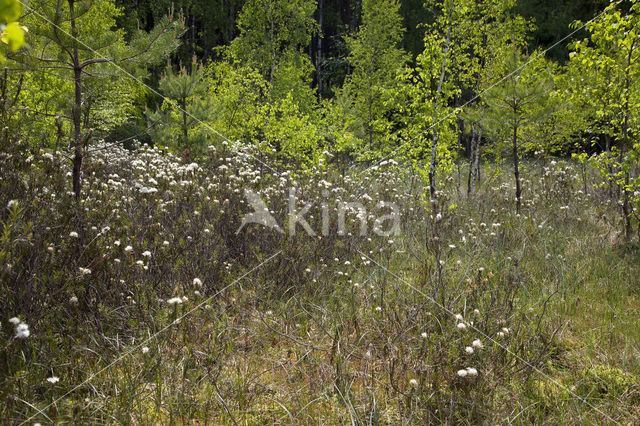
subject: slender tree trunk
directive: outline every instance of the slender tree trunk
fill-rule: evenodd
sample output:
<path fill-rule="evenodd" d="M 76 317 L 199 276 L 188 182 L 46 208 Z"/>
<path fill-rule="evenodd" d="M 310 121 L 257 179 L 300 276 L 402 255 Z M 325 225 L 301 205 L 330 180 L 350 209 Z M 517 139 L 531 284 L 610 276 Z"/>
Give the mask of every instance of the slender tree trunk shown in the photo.
<path fill-rule="evenodd" d="M 82 184 L 81 180 L 81 176 L 83 157 L 82 130 L 82 70 L 80 66 L 78 49 L 77 44 L 78 31 L 76 25 L 74 10 L 74 6 L 75 0 L 68 0 L 70 11 L 71 34 L 74 39 L 74 45 L 72 54 L 72 58 L 74 75 L 74 101 L 72 109 L 72 114 L 74 129 L 74 153 L 72 179 L 73 191 L 77 199 L 80 197 Z"/>
<path fill-rule="evenodd" d="M 434 107 L 432 139 L 431 156 L 429 170 L 429 183 L 430 195 L 433 200 L 435 197 L 435 174 L 437 154 L 438 134 L 436 126 L 437 116 L 438 97 L 440 95 L 445 76 L 447 59 L 451 41 L 452 23 L 452 17 L 455 4 L 455 0 L 453 0 L 449 12 L 449 19 L 444 57 L 434 103 Z"/>
<path fill-rule="evenodd" d="M 76 197 L 79 198 L 81 193 L 81 185 L 82 187 L 81 176 L 82 165 L 83 159 L 81 118 L 82 96 L 82 74 L 80 69 L 76 67 L 74 70 L 74 78 L 75 94 L 72 117 L 73 115 L 74 133 L 74 148 L 73 171 L 72 177 L 73 181 L 73 191 Z"/>
<path fill-rule="evenodd" d="M 625 89 L 623 130 L 623 135 L 622 146 L 620 152 L 620 166 L 624 160 L 624 156 L 629 146 L 629 125 L 628 120 L 629 116 L 630 76 L 632 61 L 632 55 L 635 44 L 635 39 L 630 48 L 627 60 L 627 65 L 625 77 Z M 624 168 L 624 185 L 621 189 L 623 218 L 625 231 L 625 241 L 628 243 L 631 239 L 631 212 L 628 189 L 630 180 L 629 172 L 628 168 Z"/>
<path fill-rule="evenodd" d="M 186 98 L 182 98 L 181 100 L 182 116 L 183 121 L 182 125 L 183 129 L 183 141 L 185 148 L 188 147 L 188 126 L 187 119 L 186 102 Z"/>
<path fill-rule="evenodd" d="M 461 177 L 461 153 L 463 146 L 464 122 L 459 116 L 457 120 L 458 138 L 458 145 L 456 151 L 457 153 L 456 157 L 457 171 L 458 176 L 457 177 L 457 182 L 456 191 L 458 195 L 460 195 Z M 459 106 L 459 99 L 457 95 L 455 105 L 457 110 Z"/>
<path fill-rule="evenodd" d="M 276 55 L 275 38 L 274 40 L 275 34 L 274 22 L 273 9 L 272 11 L 273 5 L 273 1 L 271 1 L 270 4 L 269 14 L 270 18 L 270 37 L 272 53 L 269 75 L 269 83 L 273 83 L 276 64 Z"/>
<path fill-rule="evenodd" d="M 613 173 L 613 169 L 611 165 L 611 139 L 609 134 L 605 134 L 605 149 L 607 161 L 607 168 L 610 177 Z M 613 199 L 613 186 L 611 182 L 608 182 L 607 188 L 608 190 L 609 199 Z"/>
<path fill-rule="evenodd" d="M 319 29 L 317 37 L 317 46 L 316 65 L 318 96 L 321 97 L 323 89 L 322 72 L 322 43 L 323 11 L 323 0 L 318 0 L 318 21 Z"/>
<path fill-rule="evenodd" d="M 629 242 L 631 238 L 631 215 L 628 190 L 627 189 L 629 185 L 630 179 L 628 170 L 624 170 L 624 182 L 620 190 L 620 194 L 622 198 L 622 206 L 621 206 L 625 237 L 625 242 Z M 627 150 L 628 138 L 628 133 L 627 129 L 628 123 L 628 112 L 625 108 L 625 116 L 623 122 L 624 129 L 623 132 L 623 137 L 618 162 L 621 167 L 623 166 L 624 156 Z"/>
<path fill-rule="evenodd" d="M 627 189 L 630 181 L 629 172 L 625 170 L 624 175 L 624 188 L 622 188 L 622 196 L 623 200 L 622 207 L 623 216 L 625 233 L 625 241 L 628 243 L 631 239 L 631 215 L 629 199 L 629 195 Z"/>
<path fill-rule="evenodd" d="M 473 161 L 474 157 L 474 149 L 476 134 L 475 128 L 477 127 L 473 124 L 472 128 L 471 136 L 469 144 L 469 162 L 468 166 L 467 187 L 467 197 L 471 196 L 471 188 L 473 169 L 474 165 Z"/>
<path fill-rule="evenodd" d="M 521 202 L 521 191 L 519 169 L 519 162 L 517 142 L 517 133 L 518 127 L 516 124 L 513 128 L 513 133 L 512 137 L 513 149 L 514 172 L 516 187 L 516 210 L 518 214 L 520 212 Z"/>
<path fill-rule="evenodd" d="M 476 195 L 477 185 L 480 181 L 480 169 L 479 165 L 480 161 L 480 148 L 483 132 L 482 126 L 481 128 L 480 126 L 478 134 L 476 138 L 474 150 L 474 167 L 472 187 L 472 194 Z"/>
<path fill-rule="evenodd" d="M 474 195 L 476 192 L 476 186 L 480 179 L 479 161 L 480 157 L 480 143 L 482 136 L 482 127 L 480 127 L 478 132 L 473 132 L 470 149 L 467 195 Z"/>
<path fill-rule="evenodd" d="M 373 113 L 372 108 L 373 101 L 372 86 L 371 77 L 368 80 L 368 96 L 367 100 L 368 104 L 368 119 L 366 125 L 368 137 L 369 150 L 373 150 L 373 130 L 372 125 L 373 117 L 372 119 Z"/>
<path fill-rule="evenodd" d="M 3 100 L 6 99 L 7 94 L 8 78 L 8 69 L 6 66 L 3 71 L 2 87 L 1 92 L 1 96 Z M 1 107 L 2 119 L 2 125 L 3 127 L 7 126 L 7 114 L 8 106 L 6 102 L 1 102 L 2 108 Z"/>

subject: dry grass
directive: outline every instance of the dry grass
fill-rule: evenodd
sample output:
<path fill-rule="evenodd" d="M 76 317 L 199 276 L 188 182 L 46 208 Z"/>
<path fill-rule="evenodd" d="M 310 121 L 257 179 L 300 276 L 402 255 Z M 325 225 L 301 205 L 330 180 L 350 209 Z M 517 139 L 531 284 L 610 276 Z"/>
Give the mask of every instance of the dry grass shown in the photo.
<path fill-rule="evenodd" d="M 345 178 L 326 169 L 275 175 L 240 152 L 215 152 L 197 166 L 180 165 L 179 159 L 155 152 L 97 151 L 89 163 L 86 196 L 78 207 L 70 195 L 62 159 L 54 153 L 52 161 L 40 152 L 25 164 L 17 148 L 2 157 L 2 170 L 8 170 L 0 195 L 3 207 L 14 198 L 18 203 L 1 211 L 3 235 L 0 241 L 2 315 L 0 368 L 1 416 L 8 424 L 39 423 L 352 424 L 492 423 L 509 424 L 633 423 L 639 418 L 638 373 L 639 331 L 637 327 L 640 266 L 637 248 L 619 242 L 616 211 L 590 180 L 586 195 L 572 164 L 525 164 L 524 209 L 520 217 L 513 212 L 511 176 L 506 172 L 494 174 L 471 199 L 450 178 L 439 197 L 443 218 L 439 221 L 424 201 L 424 187 L 410 170 L 392 164 L 376 172 L 366 190 L 372 202 L 363 199 L 359 174 Z M 236 236 L 242 213 L 248 211 L 242 192 L 247 186 L 261 192 L 280 221 L 287 208 L 287 188 L 297 184 L 304 200 L 350 200 L 356 194 L 372 213 L 378 200 L 397 202 L 403 212 L 400 236 L 357 235 L 357 223 L 352 223 L 352 235 L 292 238 L 254 225 Z M 17 340 L 8 319 L 16 315 L 30 326 L 31 337 Z M 477 368 L 478 376 L 457 376 L 458 369 Z M 464 350 L 477 338 L 484 345 L 470 354 Z M 320 230 L 319 210 L 309 224 Z M 167 299 L 187 297 L 181 304 L 168 305 Z M 140 193 L 140 185 L 156 188 L 158 192 Z M 53 385 L 46 381 L 52 375 L 61 379 Z"/>

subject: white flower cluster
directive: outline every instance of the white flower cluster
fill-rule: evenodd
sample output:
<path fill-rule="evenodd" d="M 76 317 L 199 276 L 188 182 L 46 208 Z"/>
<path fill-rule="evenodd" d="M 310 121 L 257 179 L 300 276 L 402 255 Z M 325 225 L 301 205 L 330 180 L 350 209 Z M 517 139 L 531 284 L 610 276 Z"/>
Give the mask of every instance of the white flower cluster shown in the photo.
<path fill-rule="evenodd" d="M 478 373 L 477 369 L 470 367 L 465 368 L 467 369 L 461 369 L 457 371 L 457 375 L 460 377 L 467 377 L 467 376 L 471 377 L 475 377 L 479 374 Z"/>
<path fill-rule="evenodd" d="M 464 350 L 466 354 L 470 356 L 474 354 L 477 350 L 485 348 L 482 342 L 480 339 L 474 339 L 470 345 L 465 346 Z M 467 367 L 467 368 L 458 370 L 456 374 L 461 378 L 468 377 L 476 377 L 478 374 L 478 370 L 473 367 Z M 468 323 L 464 322 L 464 318 L 462 314 L 456 314 L 455 318 L 457 322 L 457 328 L 460 330 L 466 330 L 468 325 L 473 326 L 473 320 Z M 478 309 L 474 309 L 473 313 L 477 316 L 481 313 Z"/>
<path fill-rule="evenodd" d="M 29 337 L 30 333 L 29 326 L 24 322 L 22 322 L 18 317 L 14 317 L 9 320 L 10 323 L 14 325 L 14 333 L 15 333 L 14 337 L 17 339 L 25 339 Z"/>

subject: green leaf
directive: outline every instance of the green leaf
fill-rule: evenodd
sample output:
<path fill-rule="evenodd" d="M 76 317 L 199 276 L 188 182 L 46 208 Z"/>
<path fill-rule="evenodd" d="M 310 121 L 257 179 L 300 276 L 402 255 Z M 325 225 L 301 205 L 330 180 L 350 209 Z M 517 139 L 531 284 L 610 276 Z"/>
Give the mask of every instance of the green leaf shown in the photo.
<path fill-rule="evenodd" d="M 6 27 L 2 33 L 0 39 L 3 43 L 7 44 L 12 51 L 15 51 L 24 45 L 25 45 L 24 32 L 24 28 L 16 22 L 10 22 Z"/>

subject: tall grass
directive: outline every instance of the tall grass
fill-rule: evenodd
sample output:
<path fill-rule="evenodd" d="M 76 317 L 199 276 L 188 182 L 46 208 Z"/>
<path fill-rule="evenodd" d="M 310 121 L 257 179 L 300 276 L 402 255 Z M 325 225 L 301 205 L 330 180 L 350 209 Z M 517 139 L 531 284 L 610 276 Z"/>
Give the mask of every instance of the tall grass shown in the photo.
<path fill-rule="evenodd" d="M 571 163 L 534 161 L 524 164 L 523 211 L 516 215 L 510 173 L 492 165 L 478 193 L 470 199 L 452 176 L 440 188 L 438 217 L 425 196 L 425 187 L 413 171 L 392 162 L 374 171 L 365 184 L 359 173 L 343 176 L 328 169 L 276 173 L 254 162 L 241 148 L 212 149 L 206 161 L 187 165 L 168 154 L 144 149 L 134 153 L 106 146 L 95 148 L 88 164 L 84 197 L 77 203 L 69 192 L 68 168 L 62 153 L 37 152 L 27 158 L 20 143 L 2 153 L 0 264 L 0 348 L 0 417 L 8 424 L 47 422 L 150 424 L 155 423 L 248 424 L 352 423 L 547 424 L 628 423 L 638 419 L 638 295 L 640 266 L 637 247 L 622 244 L 616 210 L 593 175 L 584 176 Z M 315 203 L 306 218 L 319 235 L 309 237 L 299 226 L 295 237 L 252 224 L 236 234 L 243 214 L 250 211 L 243 193 L 248 187 L 261 195 L 283 228 L 287 227 L 288 190 L 297 186 L 300 206 L 309 200 Z M 371 231 L 376 217 L 383 213 L 377 201 L 395 202 L 403 212 L 399 235 L 381 236 Z M 367 208 L 369 233 L 359 235 L 359 221 L 350 213 L 346 235 L 337 234 L 337 201 L 357 201 Z M 29 325 L 30 337 L 16 338 L 12 316 Z M 329 206 L 329 233 L 322 236 L 322 204 Z"/>

